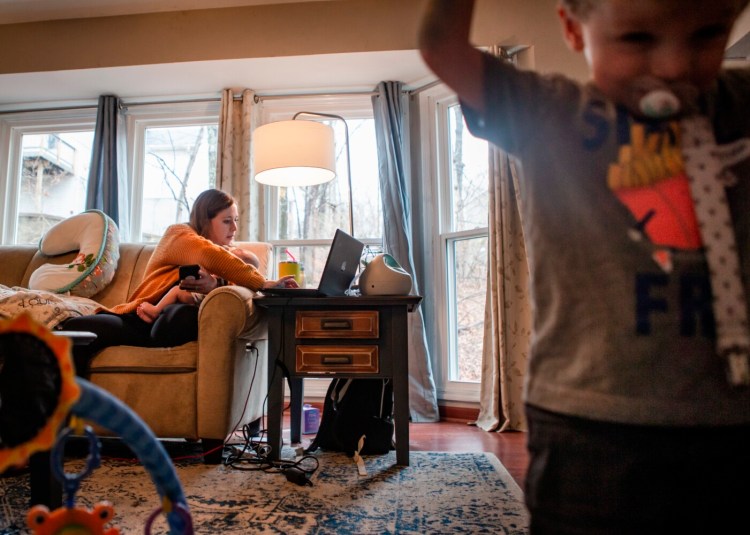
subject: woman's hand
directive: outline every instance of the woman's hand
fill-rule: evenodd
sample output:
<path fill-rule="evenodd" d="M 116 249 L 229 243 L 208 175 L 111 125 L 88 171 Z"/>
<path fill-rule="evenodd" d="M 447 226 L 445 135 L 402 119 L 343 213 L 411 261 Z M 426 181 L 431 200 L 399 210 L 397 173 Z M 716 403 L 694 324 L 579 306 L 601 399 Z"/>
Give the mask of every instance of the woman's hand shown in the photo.
<path fill-rule="evenodd" d="M 264 283 L 263 288 L 283 287 L 288 288 L 298 288 L 299 286 L 294 278 L 294 275 L 288 275 L 276 280 L 268 280 Z"/>
<path fill-rule="evenodd" d="M 218 280 L 212 275 L 201 268 L 199 269 L 199 278 L 196 278 L 189 276 L 180 281 L 180 289 L 203 294 L 207 294 L 209 293 L 218 286 Z"/>

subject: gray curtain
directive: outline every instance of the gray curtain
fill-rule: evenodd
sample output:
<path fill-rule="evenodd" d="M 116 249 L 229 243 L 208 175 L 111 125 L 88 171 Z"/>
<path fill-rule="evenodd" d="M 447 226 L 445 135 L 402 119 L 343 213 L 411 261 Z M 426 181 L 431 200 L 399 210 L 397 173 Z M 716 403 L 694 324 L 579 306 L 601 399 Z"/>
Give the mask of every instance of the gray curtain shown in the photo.
<path fill-rule="evenodd" d="M 402 82 L 380 82 L 372 99 L 377 141 L 380 185 L 382 197 L 384 224 L 384 250 L 393 256 L 413 278 L 413 294 L 419 294 L 419 285 L 416 277 L 411 243 L 413 239 L 410 201 L 411 179 L 409 160 L 409 114 L 408 97 L 402 89 Z M 409 389 L 411 418 L 413 422 L 434 422 L 439 420 L 436 391 L 425 334 L 422 310 L 420 306 L 416 311 L 408 315 L 409 352 Z"/>
<path fill-rule="evenodd" d="M 97 115 L 87 190 L 86 209 L 98 209 L 107 214 L 119 227 L 121 240 L 126 241 L 129 237 L 129 213 L 126 165 L 126 135 L 120 99 L 113 95 L 100 95 L 98 102 Z"/>

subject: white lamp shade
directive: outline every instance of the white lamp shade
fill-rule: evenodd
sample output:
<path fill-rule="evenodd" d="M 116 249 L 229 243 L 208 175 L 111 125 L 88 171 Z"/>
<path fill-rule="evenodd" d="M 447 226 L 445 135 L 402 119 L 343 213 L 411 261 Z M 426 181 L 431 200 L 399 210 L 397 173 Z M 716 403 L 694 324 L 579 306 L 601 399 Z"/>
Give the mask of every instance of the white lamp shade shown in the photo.
<path fill-rule="evenodd" d="M 301 120 L 289 120 L 266 124 L 255 129 L 252 142 L 255 180 L 263 184 L 286 187 L 314 185 L 330 181 L 336 176 L 335 167 L 335 155 L 334 130 L 329 126 L 315 121 Z"/>

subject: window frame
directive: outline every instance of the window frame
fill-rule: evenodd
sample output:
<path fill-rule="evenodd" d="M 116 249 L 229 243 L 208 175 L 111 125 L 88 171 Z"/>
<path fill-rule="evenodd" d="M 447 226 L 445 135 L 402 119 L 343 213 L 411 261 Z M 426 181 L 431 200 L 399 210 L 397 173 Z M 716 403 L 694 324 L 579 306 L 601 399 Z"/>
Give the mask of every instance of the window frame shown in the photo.
<path fill-rule="evenodd" d="M 16 239 L 20 189 L 20 178 L 17 174 L 21 167 L 23 136 L 27 134 L 39 134 L 53 132 L 68 132 L 94 130 L 96 121 L 96 107 L 82 107 L 69 109 L 20 112 L 0 115 L 0 161 L 4 161 L 8 164 L 0 167 L 0 192 L 3 196 L 2 205 L 2 217 L 0 217 L 0 244 L 14 244 Z"/>
<path fill-rule="evenodd" d="M 325 113 L 339 115 L 346 120 L 355 119 L 369 119 L 374 117 L 370 93 L 362 94 L 284 96 L 280 97 L 260 97 L 258 126 L 272 122 L 292 119 L 295 114 L 304 111 Z M 277 269 L 276 265 L 282 254 L 285 247 L 298 246 L 323 246 L 330 245 L 333 237 L 319 237 L 300 240 L 278 238 L 278 208 L 279 204 L 278 187 L 262 186 L 265 210 L 264 235 L 263 239 L 273 245 L 272 253 L 273 273 L 275 278 Z M 382 246 L 382 234 L 383 230 L 381 221 L 381 239 L 356 237 L 367 246 Z M 316 119 L 313 115 L 307 119 Z M 326 118 L 316 118 L 321 121 Z"/>
<path fill-rule="evenodd" d="M 127 165 L 129 178 L 128 189 L 130 204 L 130 241 L 138 242 L 142 241 L 142 222 L 146 129 L 151 128 L 161 128 L 186 126 L 219 125 L 221 102 L 208 100 L 191 102 L 124 105 L 127 128 Z"/>
<path fill-rule="evenodd" d="M 432 261 L 425 264 L 426 280 L 434 290 L 434 295 L 428 296 L 433 303 L 433 317 L 427 319 L 433 326 L 429 335 L 432 342 L 432 359 L 438 399 L 448 401 L 477 403 L 480 398 L 480 383 L 459 381 L 452 378 L 458 367 L 456 351 L 457 343 L 454 308 L 455 296 L 455 272 L 450 269 L 452 243 L 469 238 L 488 237 L 488 226 L 458 231 L 451 230 L 453 216 L 452 209 L 450 138 L 448 128 L 448 111 L 451 106 L 459 104 L 457 96 L 443 84 L 437 84 L 419 93 L 419 105 L 421 121 L 421 161 L 426 197 L 434 199 L 425 208 L 423 219 L 426 232 L 423 238 L 426 250 L 431 252 Z"/>
<path fill-rule="evenodd" d="M 78 107 L 5 113 L 0 116 L 0 160 L 8 163 L 0 168 L 0 192 L 3 196 L 1 207 L 3 215 L 0 219 L 0 244 L 14 244 L 17 224 L 20 185 L 17 174 L 22 156 L 22 139 L 25 134 L 71 131 L 95 130 L 97 107 L 93 105 Z M 151 127 L 161 127 L 197 125 L 219 125 L 221 101 L 212 99 L 206 100 L 166 103 L 157 101 L 140 103 L 124 104 L 127 136 L 126 163 L 128 171 L 127 184 L 127 193 L 130 203 L 130 229 L 121 229 L 122 236 L 128 236 L 129 241 L 137 242 L 141 240 L 142 195 L 145 130 Z"/>

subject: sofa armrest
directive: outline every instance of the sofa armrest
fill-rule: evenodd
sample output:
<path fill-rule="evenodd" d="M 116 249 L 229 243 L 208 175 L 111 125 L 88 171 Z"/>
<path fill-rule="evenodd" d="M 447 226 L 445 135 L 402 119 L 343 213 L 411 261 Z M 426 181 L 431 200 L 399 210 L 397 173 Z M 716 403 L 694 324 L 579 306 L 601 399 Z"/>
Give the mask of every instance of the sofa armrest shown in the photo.
<path fill-rule="evenodd" d="M 265 323 L 262 319 L 262 310 L 255 306 L 253 302 L 254 292 L 246 287 L 230 285 L 218 288 L 209 293 L 201 304 L 199 315 L 199 339 L 205 336 L 212 337 L 212 333 L 220 333 L 224 336 L 228 336 L 250 340 L 266 338 Z"/>
<path fill-rule="evenodd" d="M 266 388 L 266 355 L 265 348 L 266 328 L 262 312 L 253 302 L 254 291 L 238 286 L 224 286 L 209 293 L 201 304 L 199 315 L 199 325 L 197 367 L 197 427 L 200 438 L 224 439 L 227 428 L 231 429 L 236 425 L 258 417 L 262 414 L 262 402 L 257 402 L 257 396 L 249 393 L 261 394 Z M 246 344 L 254 340 L 256 348 L 262 347 L 264 351 L 246 351 Z M 221 415 L 225 420 L 221 422 L 217 415 Z"/>

